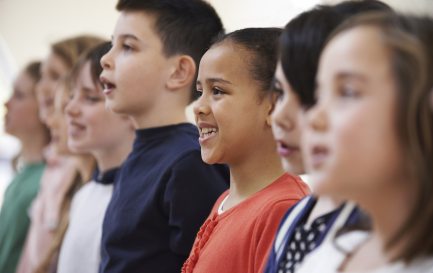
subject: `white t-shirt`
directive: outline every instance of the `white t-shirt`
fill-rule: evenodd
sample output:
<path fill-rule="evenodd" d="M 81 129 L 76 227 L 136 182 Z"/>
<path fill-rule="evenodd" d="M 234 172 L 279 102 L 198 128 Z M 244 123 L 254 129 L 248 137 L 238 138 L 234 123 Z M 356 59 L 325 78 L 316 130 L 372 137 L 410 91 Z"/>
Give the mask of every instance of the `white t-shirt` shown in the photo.
<path fill-rule="evenodd" d="M 338 270 L 346 258 L 346 254 L 340 250 L 336 248 L 336 245 L 349 252 L 364 242 L 368 236 L 368 232 L 358 231 L 354 231 L 347 234 L 342 235 L 337 238 L 335 242 L 329 241 L 319 247 L 307 256 L 302 264 L 296 271 L 296 273 L 333 273 L 342 272 Z M 353 271 L 349 271 L 352 273 L 427 273 L 433 273 L 433 257 L 428 257 L 430 258 L 419 259 L 407 265 L 402 262 L 394 262 L 373 270 Z"/>
<path fill-rule="evenodd" d="M 90 181 L 77 192 L 72 200 L 70 216 L 70 222 L 63 241 L 60 252 L 57 273 L 97 273 L 99 269 L 100 259 L 100 251 L 103 221 L 106 209 L 111 198 L 113 189 L 113 184 L 102 184 L 94 181 Z"/>

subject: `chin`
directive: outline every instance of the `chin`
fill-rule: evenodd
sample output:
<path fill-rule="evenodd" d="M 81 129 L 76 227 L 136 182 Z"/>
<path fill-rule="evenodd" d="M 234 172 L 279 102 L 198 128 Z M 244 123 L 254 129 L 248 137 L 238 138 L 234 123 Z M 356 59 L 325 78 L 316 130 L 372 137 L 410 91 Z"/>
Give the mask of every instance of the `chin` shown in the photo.
<path fill-rule="evenodd" d="M 69 150 L 74 153 L 86 153 L 87 151 L 87 150 L 82 144 L 78 143 L 68 143 Z"/>
<path fill-rule="evenodd" d="M 219 163 L 216 159 L 216 158 L 209 154 L 205 153 L 202 150 L 201 155 L 201 157 L 203 161 L 204 162 L 211 165 L 213 164 L 217 164 Z"/>
<path fill-rule="evenodd" d="M 115 113 L 119 114 L 123 114 L 124 113 L 123 108 L 121 105 L 112 99 L 107 99 L 105 104 L 106 108 L 114 112 Z"/>
<path fill-rule="evenodd" d="M 282 159 L 281 161 L 284 171 L 291 174 L 300 175 L 305 173 L 305 170 L 303 165 L 302 162 L 290 162 L 290 161 L 286 159 Z"/>

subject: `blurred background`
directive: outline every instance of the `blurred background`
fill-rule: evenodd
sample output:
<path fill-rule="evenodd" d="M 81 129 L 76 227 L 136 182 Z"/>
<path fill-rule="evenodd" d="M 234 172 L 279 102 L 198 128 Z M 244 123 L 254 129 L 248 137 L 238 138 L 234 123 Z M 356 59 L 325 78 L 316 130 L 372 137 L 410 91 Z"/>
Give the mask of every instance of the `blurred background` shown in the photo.
<path fill-rule="evenodd" d="M 13 81 L 18 70 L 30 61 L 44 58 L 51 43 L 69 36 L 80 34 L 97 34 L 103 37 L 109 38 L 114 27 L 118 15 L 115 9 L 116 0 L 22 0 L 0 0 L 0 203 L 1 205 L 3 191 L 11 176 L 11 170 L 9 162 L 19 149 L 19 145 L 15 139 L 5 134 L 3 128 L 3 119 L 5 112 L 4 103 L 10 95 Z M 231 31 L 241 28 L 248 27 L 283 26 L 293 17 L 317 4 L 330 3 L 336 3 L 341 1 L 323 0 L 209 0 L 221 17 L 227 31 Z M 433 15 L 433 0 L 384 0 L 395 9 L 408 13 L 427 14 Z"/>

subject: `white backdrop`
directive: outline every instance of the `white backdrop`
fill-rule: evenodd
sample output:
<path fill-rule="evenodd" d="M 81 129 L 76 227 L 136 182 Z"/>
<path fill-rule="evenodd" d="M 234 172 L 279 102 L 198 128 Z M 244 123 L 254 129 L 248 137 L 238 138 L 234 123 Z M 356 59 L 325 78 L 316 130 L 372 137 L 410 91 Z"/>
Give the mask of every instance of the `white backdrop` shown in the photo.
<path fill-rule="evenodd" d="M 5 138 L 3 131 L 4 102 L 10 93 L 12 81 L 17 70 L 33 59 L 43 58 L 47 52 L 49 44 L 58 40 L 72 35 L 93 33 L 104 37 L 109 38 L 117 18 L 115 7 L 116 0 L 0 0 L 0 165 L 16 151 L 18 146 L 9 138 Z M 276 26 L 283 26 L 294 16 L 320 2 L 333 3 L 341 0 L 208 0 L 214 6 L 220 15 L 225 25 L 227 32 L 245 27 Z M 428 12 L 433 13 L 433 0 L 384 0 L 389 4 L 401 10 L 413 12 Z M 2 190 L 8 179 L 5 169 L 0 166 L 0 202 Z"/>

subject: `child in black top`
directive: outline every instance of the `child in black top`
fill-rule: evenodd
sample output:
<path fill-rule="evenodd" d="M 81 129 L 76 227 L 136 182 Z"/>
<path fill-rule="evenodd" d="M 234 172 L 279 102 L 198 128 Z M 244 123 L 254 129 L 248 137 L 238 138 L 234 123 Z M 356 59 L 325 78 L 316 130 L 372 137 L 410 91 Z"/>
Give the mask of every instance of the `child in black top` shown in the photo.
<path fill-rule="evenodd" d="M 208 215 L 215 200 L 228 187 L 228 173 L 225 167 L 207 165 L 201 160 L 198 131 L 194 125 L 187 123 L 185 108 L 192 98 L 191 91 L 195 82 L 197 63 L 215 35 L 223 31 L 221 21 L 212 7 L 201 0 L 161 1 L 127 1 L 120 0 L 116 8 L 121 12 L 113 36 L 113 47 L 101 60 L 103 71 L 101 75 L 107 106 L 117 113 L 127 114 L 132 120 L 137 130 L 133 150 L 121 170 L 104 221 L 102 241 L 102 260 L 100 271 L 106 273 L 179 272 L 184 261 L 189 253 L 198 229 Z"/>

